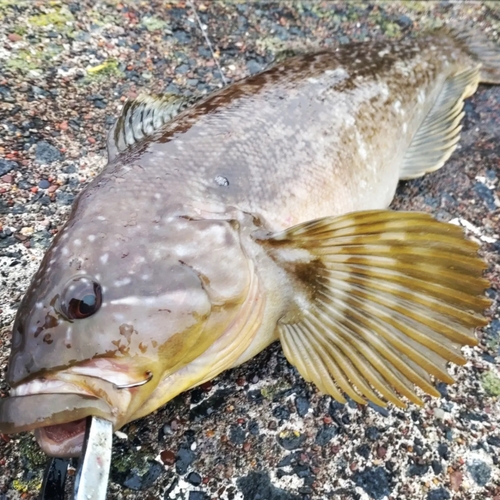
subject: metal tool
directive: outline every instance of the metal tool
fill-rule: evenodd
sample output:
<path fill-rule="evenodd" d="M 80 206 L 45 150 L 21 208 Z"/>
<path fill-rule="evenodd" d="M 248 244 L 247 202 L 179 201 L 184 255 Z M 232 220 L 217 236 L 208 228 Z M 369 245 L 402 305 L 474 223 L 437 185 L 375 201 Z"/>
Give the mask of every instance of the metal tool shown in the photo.
<path fill-rule="evenodd" d="M 105 500 L 106 496 L 111 460 L 113 425 L 109 421 L 96 417 L 87 417 L 87 423 L 85 436 L 82 453 L 79 463 L 75 479 L 74 492 L 73 500 Z"/>
<path fill-rule="evenodd" d="M 113 426 L 111 422 L 97 417 L 87 417 L 87 423 L 82 452 L 79 462 L 75 479 L 73 500 L 105 500 L 106 496 L 111 460 Z M 46 468 L 43 481 L 40 500 L 64 500 L 65 481 L 67 475 L 68 459 L 52 458 Z"/>
<path fill-rule="evenodd" d="M 64 487 L 66 479 L 68 465 L 70 461 L 69 459 L 61 458 L 51 458 L 46 468 L 44 475 L 41 491 L 41 500 L 64 500 Z"/>

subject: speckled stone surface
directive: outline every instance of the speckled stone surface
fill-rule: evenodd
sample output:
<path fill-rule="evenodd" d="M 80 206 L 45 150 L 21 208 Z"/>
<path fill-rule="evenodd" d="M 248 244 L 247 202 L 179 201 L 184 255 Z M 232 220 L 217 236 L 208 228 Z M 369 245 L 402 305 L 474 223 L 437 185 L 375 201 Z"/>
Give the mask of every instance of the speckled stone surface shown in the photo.
<path fill-rule="evenodd" d="M 327 499 L 500 499 L 500 382 L 499 373 L 500 319 L 498 310 L 500 298 L 500 87 L 482 86 L 467 103 L 461 145 L 441 171 L 401 185 L 393 208 L 427 211 L 444 220 L 462 224 L 470 237 L 481 243 L 481 252 L 488 262 L 491 325 L 479 332 L 480 346 L 465 349 L 468 365 L 449 369 L 458 382 L 449 387 L 439 385 L 442 399 L 427 398 L 425 408 L 363 408 L 353 403 L 342 406 L 304 382 L 276 344 L 245 365 L 179 397 L 150 416 L 125 426 L 115 437 L 108 499 L 205 499 L 282 500 Z M 188 2 L 173 0 L 118 0 L 92 1 L 0 0 L 0 363 L 3 375 L 9 350 L 9 335 L 15 310 L 51 238 L 65 220 L 74 197 L 105 164 L 105 135 L 125 100 L 142 92 L 176 92 L 201 96 L 224 84 L 202 30 L 206 33 L 228 83 L 264 69 L 283 50 L 329 46 L 354 40 L 398 36 L 456 18 L 499 42 L 500 6 L 497 2 L 393 2 L 356 4 L 324 1 L 255 2 L 208 0 L 194 2 L 202 27 L 198 23 Z M 30 434 L 0 437 L 0 499 L 37 498 L 46 461 Z M 9 390 L 1 381 L 0 397 Z"/>

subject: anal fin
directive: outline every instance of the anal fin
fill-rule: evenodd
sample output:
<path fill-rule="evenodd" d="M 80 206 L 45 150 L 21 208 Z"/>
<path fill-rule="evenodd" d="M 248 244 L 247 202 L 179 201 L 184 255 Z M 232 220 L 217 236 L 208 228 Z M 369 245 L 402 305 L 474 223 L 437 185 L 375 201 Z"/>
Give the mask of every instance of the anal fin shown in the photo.
<path fill-rule="evenodd" d="M 463 110 L 464 100 L 475 92 L 480 78 L 480 63 L 477 66 L 450 77 L 446 80 L 441 91 L 434 104 L 413 138 L 409 148 L 406 153 L 400 174 L 401 180 L 421 177 L 426 173 L 440 169 L 456 148 L 460 135 L 462 118 L 464 114 Z"/>
<path fill-rule="evenodd" d="M 298 225 L 282 232 L 255 238 L 289 277 L 293 291 L 290 312 L 278 323 L 278 332 L 286 357 L 308 381 L 312 381 L 323 391 L 344 403 L 344 394 L 361 404 L 369 400 L 379 405 L 388 401 L 400 406 L 405 406 L 402 396 L 417 404 L 423 403 L 414 390 L 415 385 L 433 396 L 438 396 L 432 377 L 447 383 L 454 382 L 446 370 L 446 362 L 465 363 L 460 351 L 462 345 L 475 345 L 474 328 L 487 324 L 482 312 L 490 303 L 482 294 L 489 283 L 481 277 L 486 264 L 477 256 L 477 245 L 465 239 L 459 227 L 437 221 L 427 214 L 410 212 L 370 211 L 350 214 L 336 218 L 326 218 Z"/>

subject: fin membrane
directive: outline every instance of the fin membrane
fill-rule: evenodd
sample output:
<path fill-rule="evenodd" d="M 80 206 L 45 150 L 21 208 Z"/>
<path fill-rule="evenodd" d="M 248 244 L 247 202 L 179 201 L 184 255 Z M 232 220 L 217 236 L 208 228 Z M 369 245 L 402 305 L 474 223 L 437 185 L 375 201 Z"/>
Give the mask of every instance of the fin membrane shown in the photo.
<path fill-rule="evenodd" d="M 465 51 L 469 53 L 474 59 L 481 63 L 480 74 L 480 82 L 492 84 L 500 84 L 500 48 L 495 44 L 491 42 L 480 32 L 475 31 L 462 27 L 455 26 L 448 29 L 448 33 L 455 39 L 462 43 Z"/>
<path fill-rule="evenodd" d="M 108 161 L 111 161 L 116 155 L 135 143 L 152 134 L 177 115 L 196 101 L 196 98 L 171 94 L 165 94 L 153 96 L 140 96 L 134 100 L 130 100 L 125 103 L 121 114 L 108 134 Z"/>
<path fill-rule="evenodd" d="M 401 180 L 410 179 L 420 177 L 429 172 L 437 170 L 443 166 L 455 149 L 460 137 L 460 132 L 462 127 L 461 122 L 464 115 L 463 109 L 464 99 L 472 95 L 475 91 L 479 82 L 479 76 L 480 64 L 474 68 L 464 71 L 451 77 L 446 80 L 442 89 L 433 106 L 416 133 L 404 158 L 400 176 Z"/>
<path fill-rule="evenodd" d="M 279 233 L 256 239 L 265 247 L 271 257 L 286 271 L 292 282 L 293 289 L 291 312 L 282 318 L 278 327 L 280 339 L 287 359 L 294 364 L 307 381 L 312 381 L 324 392 L 344 403 L 344 393 L 361 404 L 368 400 L 383 406 L 386 400 L 404 408 L 403 396 L 416 404 L 423 404 L 413 389 L 415 385 L 434 396 L 439 396 L 430 376 L 447 383 L 453 382 L 446 369 L 446 362 L 465 363 L 460 351 L 460 346 L 477 344 L 473 328 L 487 324 L 482 312 L 490 303 L 482 294 L 489 283 L 481 277 L 486 265 L 477 255 L 477 245 L 465 239 L 459 227 L 437 221 L 427 214 L 410 212 L 368 211 L 304 223 Z"/>

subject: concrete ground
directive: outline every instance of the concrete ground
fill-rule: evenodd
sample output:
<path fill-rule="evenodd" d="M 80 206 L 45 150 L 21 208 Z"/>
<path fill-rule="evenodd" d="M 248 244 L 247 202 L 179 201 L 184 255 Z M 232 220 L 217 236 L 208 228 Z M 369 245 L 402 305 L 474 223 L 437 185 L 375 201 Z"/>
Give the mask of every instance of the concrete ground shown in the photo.
<path fill-rule="evenodd" d="M 460 146 L 443 169 L 422 179 L 402 184 L 393 208 L 428 211 L 440 219 L 462 224 L 470 237 L 481 243 L 481 253 L 488 262 L 491 325 L 479 332 L 480 346 L 466 349 L 467 366 L 449 369 L 458 382 L 450 387 L 439 385 L 442 399 L 425 398 L 425 408 L 400 409 L 339 405 L 305 382 L 286 361 L 279 346 L 272 346 L 247 364 L 179 397 L 153 414 L 126 426 L 115 438 L 108 499 L 209 499 L 280 500 L 305 499 L 500 499 L 500 381 L 498 368 L 500 337 L 500 198 L 500 88 L 483 85 L 468 102 Z M 500 30 L 500 5 L 496 2 L 404 2 L 356 3 L 325 1 L 246 1 L 199 0 L 194 2 L 199 23 L 189 2 L 178 0 L 82 0 L 76 1 L 0 0 L 0 367 L 5 368 L 9 351 L 9 335 L 16 308 L 54 233 L 64 223 L 75 195 L 104 167 L 106 134 L 125 100 L 142 92 L 178 92 L 198 96 L 265 68 L 282 50 L 326 46 L 358 40 L 398 36 L 456 19 L 498 41 Z M 37 498 L 46 461 L 30 434 L 0 437 L 0 499 Z M 4 396 L 9 388 L 1 382 L 0 395 Z"/>

